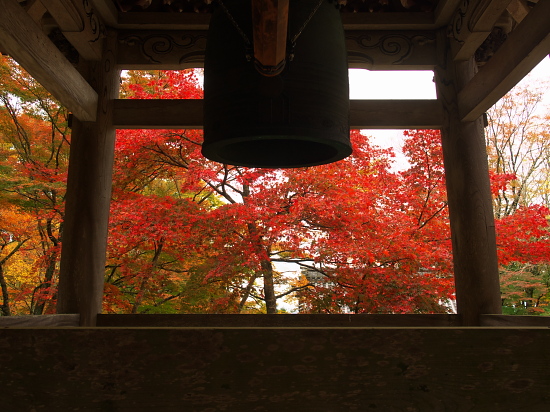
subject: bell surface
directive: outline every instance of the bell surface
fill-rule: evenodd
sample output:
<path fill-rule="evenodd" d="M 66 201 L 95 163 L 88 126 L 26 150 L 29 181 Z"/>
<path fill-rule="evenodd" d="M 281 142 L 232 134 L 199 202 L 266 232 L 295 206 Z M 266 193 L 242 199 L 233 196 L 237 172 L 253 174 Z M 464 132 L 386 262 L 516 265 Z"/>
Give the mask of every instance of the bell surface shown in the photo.
<path fill-rule="evenodd" d="M 292 168 L 319 165 L 338 161 L 350 155 L 352 151 L 349 136 L 349 96 L 348 71 L 344 32 L 339 11 L 335 1 L 324 0 L 308 22 L 308 19 L 320 0 L 290 0 L 288 34 L 289 38 L 298 35 L 294 48 L 287 46 L 287 52 L 293 55 L 292 59 L 288 58 L 281 74 L 274 76 L 264 76 L 257 71 L 253 59 L 247 58 L 251 52 L 242 35 L 252 40 L 251 0 L 226 0 L 222 2 L 232 16 L 233 22 L 221 7 L 216 8 L 211 19 L 206 48 L 204 71 L 204 141 L 201 153 L 210 160 L 233 165 L 267 168 Z"/>

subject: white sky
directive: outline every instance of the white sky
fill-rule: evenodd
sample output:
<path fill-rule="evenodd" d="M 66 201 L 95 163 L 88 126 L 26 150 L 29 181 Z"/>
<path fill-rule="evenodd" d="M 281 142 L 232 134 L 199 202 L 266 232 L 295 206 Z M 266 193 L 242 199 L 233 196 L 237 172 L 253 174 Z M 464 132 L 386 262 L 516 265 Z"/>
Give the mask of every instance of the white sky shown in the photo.
<path fill-rule="evenodd" d="M 351 69 L 349 73 L 350 93 L 350 99 L 436 99 L 435 85 L 432 71 L 369 71 L 361 69 Z M 400 150 L 402 143 L 402 130 L 367 130 L 363 132 L 373 137 L 376 144 L 381 147 L 393 147 L 396 154 L 396 160 L 395 165 L 397 169 L 403 164 L 404 160 Z M 547 82 L 547 89 L 543 101 L 543 105 L 550 106 L 550 58 L 546 56 L 521 83 L 538 83 L 542 80 Z"/>

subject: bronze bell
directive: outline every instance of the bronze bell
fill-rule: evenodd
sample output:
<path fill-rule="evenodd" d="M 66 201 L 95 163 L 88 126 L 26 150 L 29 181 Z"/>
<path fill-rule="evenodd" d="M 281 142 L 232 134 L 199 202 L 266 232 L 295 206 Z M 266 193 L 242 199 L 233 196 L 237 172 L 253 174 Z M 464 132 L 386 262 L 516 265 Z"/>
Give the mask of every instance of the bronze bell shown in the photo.
<path fill-rule="evenodd" d="M 254 60 L 252 44 L 252 16 L 250 0 L 224 0 L 214 11 L 208 34 L 204 70 L 204 134 L 203 155 L 210 160 L 233 165 L 267 168 L 292 168 L 319 165 L 338 161 L 350 155 L 352 151 L 349 136 L 349 94 L 347 56 L 343 26 L 336 2 L 329 0 L 290 0 L 289 5 L 286 56 L 282 71 L 275 75 L 266 75 L 257 70 L 258 64 Z"/>

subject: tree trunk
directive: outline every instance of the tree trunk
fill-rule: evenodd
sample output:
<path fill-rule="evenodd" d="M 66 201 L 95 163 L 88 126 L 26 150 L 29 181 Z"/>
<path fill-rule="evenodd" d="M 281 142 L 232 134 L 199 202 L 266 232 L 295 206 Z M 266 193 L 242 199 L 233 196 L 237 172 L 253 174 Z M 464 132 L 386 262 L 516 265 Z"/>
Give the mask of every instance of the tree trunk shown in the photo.
<path fill-rule="evenodd" d="M 264 297 L 266 305 L 266 314 L 277 314 L 277 306 L 275 293 L 274 288 L 274 276 L 273 269 L 271 261 L 267 260 L 262 260 L 261 263 L 264 281 Z"/>
<path fill-rule="evenodd" d="M 31 315 L 42 315 L 47 304 L 49 300 L 43 297 L 40 292 L 45 289 L 49 289 L 52 285 L 52 282 L 56 269 L 59 252 L 54 252 L 48 259 L 48 264 L 46 268 L 45 276 L 44 280 L 40 285 L 35 288 L 33 295 L 33 303 L 31 306 Z M 34 296 L 38 293 L 38 297 L 35 302 Z"/>
<path fill-rule="evenodd" d="M 248 231 L 256 253 L 260 259 L 261 275 L 264 280 L 264 300 L 266 304 L 266 310 L 267 314 L 276 314 L 277 310 L 276 297 L 274 287 L 274 276 L 272 264 L 268 254 L 264 249 L 262 242 L 262 239 L 258 232 L 258 229 L 254 223 L 248 223 Z"/>
<path fill-rule="evenodd" d="M 2 316 L 10 316 L 11 314 L 9 303 L 9 295 L 6 282 L 4 276 L 3 265 L 0 264 L 0 284 L 2 292 L 2 296 L 3 302 L 1 307 L 2 311 Z"/>

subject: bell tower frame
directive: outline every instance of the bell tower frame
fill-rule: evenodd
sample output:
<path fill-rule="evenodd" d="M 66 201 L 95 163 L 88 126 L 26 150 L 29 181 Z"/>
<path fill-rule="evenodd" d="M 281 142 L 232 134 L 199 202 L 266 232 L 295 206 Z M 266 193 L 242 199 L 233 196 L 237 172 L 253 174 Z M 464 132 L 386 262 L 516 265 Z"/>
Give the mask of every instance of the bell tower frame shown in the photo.
<path fill-rule="evenodd" d="M 118 98 L 121 69 L 178 69 L 202 67 L 210 15 L 208 0 L 173 0 L 168 4 L 181 4 L 182 11 L 163 12 L 161 1 L 105 0 L 0 0 L 0 51 L 11 56 L 59 100 L 74 116 L 58 299 L 58 315 L 0 320 L 0 342 L 22 349 L 6 362 L 15 375 L 26 367 L 28 358 L 47 363 L 37 346 L 43 342 L 64 343 L 48 346 L 58 361 L 68 350 L 81 355 L 73 366 L 62 362 L 51 367 L 60 371 L 58 393 L 73 385 L 79 366 L 85 371 L 88 357 L 98 364 L 129 342 L 146 342 L 133 351 L 146 353 L 151 366 L 171 355 L 148 352 L 151 347 L 174 349 L 165 342 L 181 342 L 199 362 L 181 370 L 210 370 L 206 350 L 232 364 L 223 373 L 241 367 L 223 354 L 250 345 L 257 379 L 251 381 L 247 400 L 265 393 L 251 387 L 276 369 L 260 370 L 272 354 L 292 354 L 306 341 L 312 357 L 326 343 L 337 353 L 324 364 L 331 373 L 324 383 L 309 381 L 322 394 L 331 389 L 325 383 L 335 381 L 357 407 L 393 401 L 395 393 L 421 395 L 420 405 L 430 394 L 420 377 L 441 390 L 458 405 L 474 398 L 480 410 L 507 410 L 499 399 L 507 399 L 517 407 L 548 404 L 547 387 L 549 379 L 546 362 L 534 362 L 542 347 L 548 360 L 550 318 L 502 316 L 494 224 L 483 125 L 483 114 L 550 53 L 550 0 L 475 0 L 341 1 L 349 67 L 377 70 L 434 70 L 437 100 L 351 100 L 350 122 L 352 128 L 379 129 L 441 129 L 451 226 L 458 315 L 295 315 L 238 316 L 202 315 L 101 315 L 115 133 L 116 129 L 147 128 L 202 128 L 202 100 L 124 100 Z M 360 357 L 343 359 L 357 347 L 372 355 L 362 360 L 382 368 L 403 355 L 386 376 L 395 387 L 380 387 L 367 404 L 351 379 L 343 384 L 337 380 L 362 362 Z M 109 385 L 122 385 L 123 366 L 101 365 L 113 374 L 97 376 L 87 388 L 103 388 L 97 396 L 104 410 L 116 410 L 117 405 L 146 411 L 147 400 L 140 395 L 148 386 L 127 378 L 141 406 L 128 401 L 122 393 L 111 394 Z M 484 386 L 497 388 L 489 398 L 474 387 L 467 398 L 458 384 L 443 390 L 437 383 L 456 375 L 457 384 L 477 373 L 490 373 L 499 372 Z M 46 399 L 59 407 L 55 410 L 70 410 L 93 391 L 67 396 L 68 403 L 35 393 L 14 410 L 33 410 Z M 48 35 L 53 29 L 63 34 L 65 45 L 78 52 L 79 64 L 72 63 Z M 288 380 L 304 403 L 311 388 L 301 388 L 293 374 Z M 196 394 L 184 400 L 176 391 L 172 399 L 197 406 L 206 399 Z M 223 384 L 207 386 L 220 399 L 230 399 Z M 505 356 L 516 353 L 523 344 L 530 347 L 513 362 Z M 277 0 L 254 0 L 255 8 L 265 3 L 277 8 Z M 270 395 L 273 400 L 287 389 L 274 385 Z M 292 373 L 307 373 L 306 359 L 300 370 L 287 366 Z M 436 366 L 449 359 L 452 372 Z M 274 335 L 278 344 L 260 346 Z M 277 38 L 280 33 L 258 33 L 254 35 Z M 376 12 L 376 7 L 396 7 L 388 12 Z M 279 55 L 276 49 L 266 51 L 266 56 Z M 485 362 L 477 353 L 496 359 Z M 459 357 L 454 342 L 465 352 Z M 528 377 L 518 364 L 533 372 Z M 377 352 L 361 345 L 367 341 Z M 341 372 L 330 369 L 337 363 Z M 280 21 L 279 10 L 272 19 Z M 55 384 L 45 379 L 40 385 Z M 485 409 L 498 405 L 505 409 Z"/>

